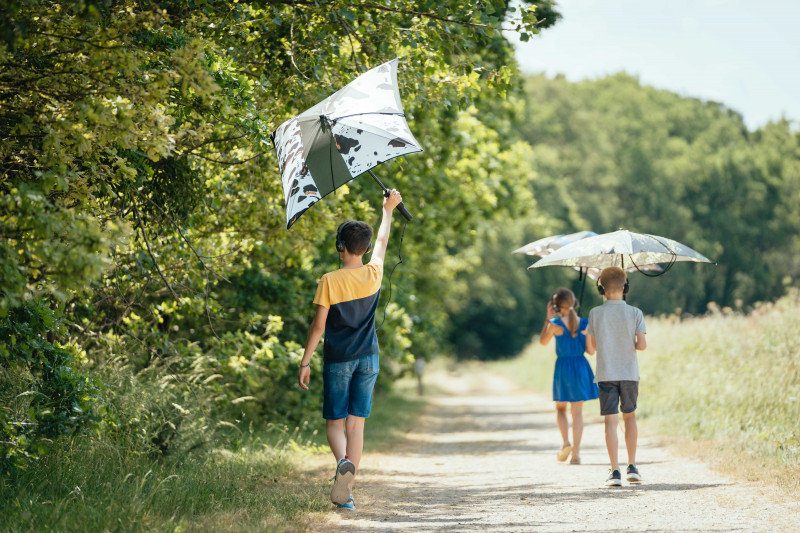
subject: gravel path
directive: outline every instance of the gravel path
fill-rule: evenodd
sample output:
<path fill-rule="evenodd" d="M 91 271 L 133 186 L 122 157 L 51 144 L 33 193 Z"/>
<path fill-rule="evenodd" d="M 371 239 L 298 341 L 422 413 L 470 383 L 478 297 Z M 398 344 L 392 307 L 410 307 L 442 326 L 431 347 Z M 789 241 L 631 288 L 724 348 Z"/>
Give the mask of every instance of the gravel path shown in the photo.
<path fill-rule="evenodd" d="M 640 431 L 639 468 L 645 482 L 637 487 L 624 482 L 621 488 L 603 487 L 608 467 L 601 420 L 596 402 L 588 404 L 581 466 L 556 462 L 555 455 L 561 445 L 551 400 L 515 389 L 503 378 L 484 374 L 479 385 L 476 376 L 455 376 L 451 374 L 436 380 L 444 392 L 432 398 L 419 427 L 389 453 L 377 454 L 366 451 L 354 492 L 357 508 L 356 512 L 336 511 L 328 515 L 325 531 L 421 531 L 508 532 L 531 531 L 556 532 L 593 531 L 800 531 L 800 502 L 775 502 L 762 487 L 726 478 L 699 461 L 677 456 Z M 624 442 L 621 438 L 620 461 L 625 461 Z"/>

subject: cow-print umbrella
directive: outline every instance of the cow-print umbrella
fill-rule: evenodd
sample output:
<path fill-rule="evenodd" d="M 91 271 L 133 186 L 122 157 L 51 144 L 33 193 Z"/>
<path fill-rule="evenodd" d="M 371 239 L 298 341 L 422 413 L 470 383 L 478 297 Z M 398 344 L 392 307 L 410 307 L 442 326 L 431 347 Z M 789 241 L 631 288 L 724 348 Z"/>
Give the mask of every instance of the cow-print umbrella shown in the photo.
<path fill-rule="evenodd" d="M 279 163 L 286 206 L 286 228 L 290 228 L 303 213 L 323 197 L 368 170 L 383 188 L 370 169 L 392 158 L 422 150 L 408 127 L 400 98 L 397 82 L 398 59 L 394 59 L 363 74 L 346 86 L 313 107 L 281 124 L 271 135 Z M 398 209 L 409 221 L 411 217 L 401 204 Z"/>

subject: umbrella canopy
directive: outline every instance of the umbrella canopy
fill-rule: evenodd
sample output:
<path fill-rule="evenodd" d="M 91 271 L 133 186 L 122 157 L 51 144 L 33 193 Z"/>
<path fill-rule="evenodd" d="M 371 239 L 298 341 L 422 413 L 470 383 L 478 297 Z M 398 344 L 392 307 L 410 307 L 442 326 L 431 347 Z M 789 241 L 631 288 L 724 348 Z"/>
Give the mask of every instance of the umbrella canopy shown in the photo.
<path fill-rule="evenodd" d="M 544 257 L 567 245 L 577 241 L 599 235 L 592 231 L 582 231 L 569 234 L 546 237 L 530 243 L 513 251 L 512 253 L 531 255 L 538 255 Z M 574 268 L 594 280 L 598 278 L 601 271 L 601 268 L 575 266 Z M 658 264 L 647 264 L 641 265 L 626 267 L 626 271 L 643 270 L 664 271 Z M 533 268 L 533 265 L 527 268 Z"/>
<path fill-rule="evenodd" d="M 682 261 L 712 263 L 709 259 L 687 246 L 676 241 L 655 235 L 635 233 L 625 230 L 590 237 L 574 242 L 559 249 L 533 264 L 530 268 L 536 268 L 546 266 L 564 266 L 596 268 L 601 269 L 612 266 L 641 269 L 643 265 L 662 263 L 672 264 Z"/>
<path fill-rule="evenodd" d="M 392 158 L 422 150 L 408 127 L 400 98 L 397 82 L 398 58 L 369 70 L 340 90 L 299 115 L 287 120 L 273 132 L 272 139 L 278 158 L 286 207 L 286 228 L 290 228 L 303 213 L 323 197 L 357 176 Z"/>
<path fill-rule="evenodd" d="M 511 253 L 520 254 L 545 256 L 566 245 L 578 240 L 597 235 L 594 231 L 582 231 L 575 233 L 551 236 L 539 239 L 515 250 Z"/>

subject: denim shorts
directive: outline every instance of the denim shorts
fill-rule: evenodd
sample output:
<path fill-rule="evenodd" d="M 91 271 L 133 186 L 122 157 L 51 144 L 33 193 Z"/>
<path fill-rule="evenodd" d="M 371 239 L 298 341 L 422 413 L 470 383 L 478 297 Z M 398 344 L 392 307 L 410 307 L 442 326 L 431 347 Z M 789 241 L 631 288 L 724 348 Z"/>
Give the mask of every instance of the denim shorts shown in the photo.
<path fill-rule="evenodd" d="M 599 388 L 599 397 L 601 409 L 601 416 L 617 414 L 620 406 L 623 413 L 627 414 L 635 411 L 637 407 L 639 381 L 603 381 L 597 383 Z"/>
<path fill-rule="evenodd" d="M 323 418 L 327 420 L 337 420 L 346 418 L 350 415 L 366 418 L 370 416 L 373 390 L 379 371 L 379 354 L 370 355 L 352 361 L 333 363 L 323 363 Z"/>

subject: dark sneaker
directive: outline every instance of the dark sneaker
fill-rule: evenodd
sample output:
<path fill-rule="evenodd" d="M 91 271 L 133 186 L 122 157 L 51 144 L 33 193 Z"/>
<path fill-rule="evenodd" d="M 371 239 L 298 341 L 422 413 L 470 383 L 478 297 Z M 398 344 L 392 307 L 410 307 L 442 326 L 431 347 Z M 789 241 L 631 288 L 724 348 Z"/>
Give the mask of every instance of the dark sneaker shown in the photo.
<path fill-rule="evenodd" d="M 627 468 L 626 475 L 626 480 L 631 483 L 641 483 L 642 478 L 637 468 L 634 464 L 629 464 Z"/>
<path fill-rule="evenodd" d="M 610 473 L 608 477 L 605 482 L 605 486 L 609 487 L 622 486 L 621 474 L 618 469 L 613 469 Z"/>
<path fill-rule="evenodd" d="M 345 504 L 336 505 L 340 509 L 350 510 L 353 511 L 355 510 L 354 501 L 352 497 L 352 495 L 351 494 L 348 500 Z"/>
<path fill-rule="evenodd" d="M 342 457 L 337 464 L 336 473 L 330 497 L 333 503 L 339 505 L 346 505 L 349 501 L 355 473 L 355 465 L 348 459 Z"/>

